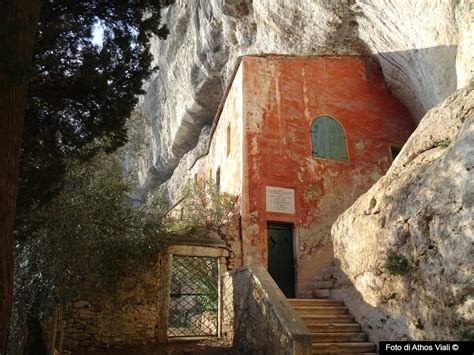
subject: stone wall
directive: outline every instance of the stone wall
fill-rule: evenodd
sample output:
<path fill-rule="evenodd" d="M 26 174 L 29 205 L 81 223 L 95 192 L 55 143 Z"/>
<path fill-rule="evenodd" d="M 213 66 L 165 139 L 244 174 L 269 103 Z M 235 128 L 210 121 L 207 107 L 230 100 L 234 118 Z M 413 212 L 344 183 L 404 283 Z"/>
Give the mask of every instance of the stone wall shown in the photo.
<path fill-rule="evenodd" d="M 171 269 L 172 255 L 217 257 L 219 262 L 219 272 L 223 272 L 241 265 L 240 240 L 240 227 L 239 221 L 237 217 L 222 230 L 224 237 L 220 237 L 217 233 L 203 228 L 197 229 L 194 234 L 184 233 L 176 233 L 169 238 L 167 247 L 157 264 L 148 266 L 144 272 L 132 276 L 123 280 L 111 294 L 90 295 L 74 302 L 64 310 L 64 338 L 63 349 L 67 351 L 91 351 L 99 349 L 131 347 L 167 341 L 167 328 L 169 309 L 169 298 L 171 287 Z M 47 334 L 52 328 L 51 322 L 45 325 Z M 233 248 L 233 254 L 229 253 L 228 248 Z M 47 339 L 52 337 L 48 334 Z"/>
<path fill-rule="evenodd" d="M 158 329 L 161 325 L 158 317 L 160 274 L 159 265 L 155 265 L 141 275 L 124 280 L 112 295 L 99 295 L 75 301 L 64 311 L 64 350 L 92 350 L 102 348 L 120 347 L 126 345 L 139 345 L 155 342 Z"/>
<path fill-rule="evenodd" d="M 220 237 L 225 243 L 227 249 L 229 253 L 227 260 L 227 270 L 232 270 L 237 268 L 243 265 L 243 261 L 241 227 L 241 219 L 239 215 L 235 215 L 230 222 L 223 226 L 219 232 Z"/>
<path fill-rule="evenodd" d="M 241 354 L 306 354 L 311 354 L 311 337 L 308 330 L 266 270 L 261 266 L 246 266 L 224 274 L 222 278 L 223 291 L 222 318 L 222 335 L 226 338 L 232 339 L 234 352 Z"/>

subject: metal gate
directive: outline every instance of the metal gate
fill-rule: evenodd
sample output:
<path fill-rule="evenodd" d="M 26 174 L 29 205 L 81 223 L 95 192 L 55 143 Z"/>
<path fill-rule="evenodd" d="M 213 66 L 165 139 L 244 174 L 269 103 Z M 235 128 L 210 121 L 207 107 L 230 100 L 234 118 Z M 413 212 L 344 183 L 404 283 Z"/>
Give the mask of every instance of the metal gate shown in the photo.
<path fill-rule="evenodd" d="M 168 337 L 201 336 L 218 336 L 218 262 L 217 258 L 208 257 L 186 256 L 177 256 L 173 255 L 171 271 L 171 282 L 170 301 L 168 323 Z"/>

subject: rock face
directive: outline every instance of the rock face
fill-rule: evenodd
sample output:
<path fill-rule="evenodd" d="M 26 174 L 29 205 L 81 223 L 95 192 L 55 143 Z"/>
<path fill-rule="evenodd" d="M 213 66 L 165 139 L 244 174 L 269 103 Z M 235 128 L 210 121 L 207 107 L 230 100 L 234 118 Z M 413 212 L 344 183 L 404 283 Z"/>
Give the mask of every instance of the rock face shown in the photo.
<path fill-rule="evenodd" d="M 395 161 L 388 173 L 380 180 L 350 208 L 339 217 L 332 229 L 336 261 L 342 270 L 338 280 L 339 289 L 332 295 L 344 298 L 355 315 L 368 329 L 374 339 L 446 339 L 456 340 L 472 338 L 472 324 L 474 320 L 474 283 L 472 278 L 474 245 L 474 79 L 463 89 L 454 93 L 440 105 L 428 112 Z M 401 275 L 389 275 L 384 266 L 389 251 L 402 255 L 408 260 L 408 269 Z"/>
<path fill-rule="evenodd" d="M 204 126 L 199 136 L 198 143 L 195 148 L 188 152 L 184 155 L 175 169 L 171 178 L 161 185 L 160 189 L 164 192 L 166 198 L 173 204 L 177 204 L 182 197 L 185 188 L 188 186 L 185 182 L 189 171 L 196 161 L 198 159 L 207 153 L 207 144 L 210 133 L 210 126 Z"/>
<path fill-rule="evenodd" d="M 141 107 L 147 114 L 152 124 L 154 142 L 143 169 L 144 185 L 147 190 L 168 179 L 184 154 L 196 146 L 202 127 L 211 123 L 237 58 L 244 54 L 272 53 L 300 55 L 349 54 L 371 54 L 378 58 L 388 84 L 394 93 L 410 110 L 417 119 L 466 82 L 470 68 L 469 0 L 450 0 L 442 1 L 420 0 L 395 1 L 391 0 L 337 0 L 333 1 L 317 0 L 177 0 L 175 5 L 169 7 L 164 14 L 171 33 L 167 41 L 155 40 L 153 50 L 160 70 L 148 84 L 147 93 L 141 102 Z"/>

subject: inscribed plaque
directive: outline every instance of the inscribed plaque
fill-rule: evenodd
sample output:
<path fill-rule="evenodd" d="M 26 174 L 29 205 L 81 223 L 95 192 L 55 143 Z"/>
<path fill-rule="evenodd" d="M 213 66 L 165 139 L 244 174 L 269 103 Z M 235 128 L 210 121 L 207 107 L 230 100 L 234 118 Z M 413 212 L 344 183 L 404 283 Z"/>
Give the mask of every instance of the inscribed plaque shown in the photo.
<path fill-rule="evenodd" d="M 290 214 L 295 214 L 295 206 L 294 189 L 282 188 L 276 187 L 266 186 L 266 211 L 271 212 L 276 212 Z"/>

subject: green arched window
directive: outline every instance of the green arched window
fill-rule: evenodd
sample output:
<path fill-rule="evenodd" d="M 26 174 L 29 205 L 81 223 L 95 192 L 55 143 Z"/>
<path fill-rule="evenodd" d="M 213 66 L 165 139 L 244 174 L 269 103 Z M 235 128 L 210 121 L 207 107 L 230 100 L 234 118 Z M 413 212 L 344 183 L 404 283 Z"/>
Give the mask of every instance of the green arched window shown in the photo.
<path fill-rule="evenodd" d="M 341 125 L 333 118 L 326 116 L 319 116 L 311 123 L 311 132 L 312 154 L 316 157 L 334 160 L 347 161 L 348 159 L 346 144 L 346 139 L 344 131 Z"/>

